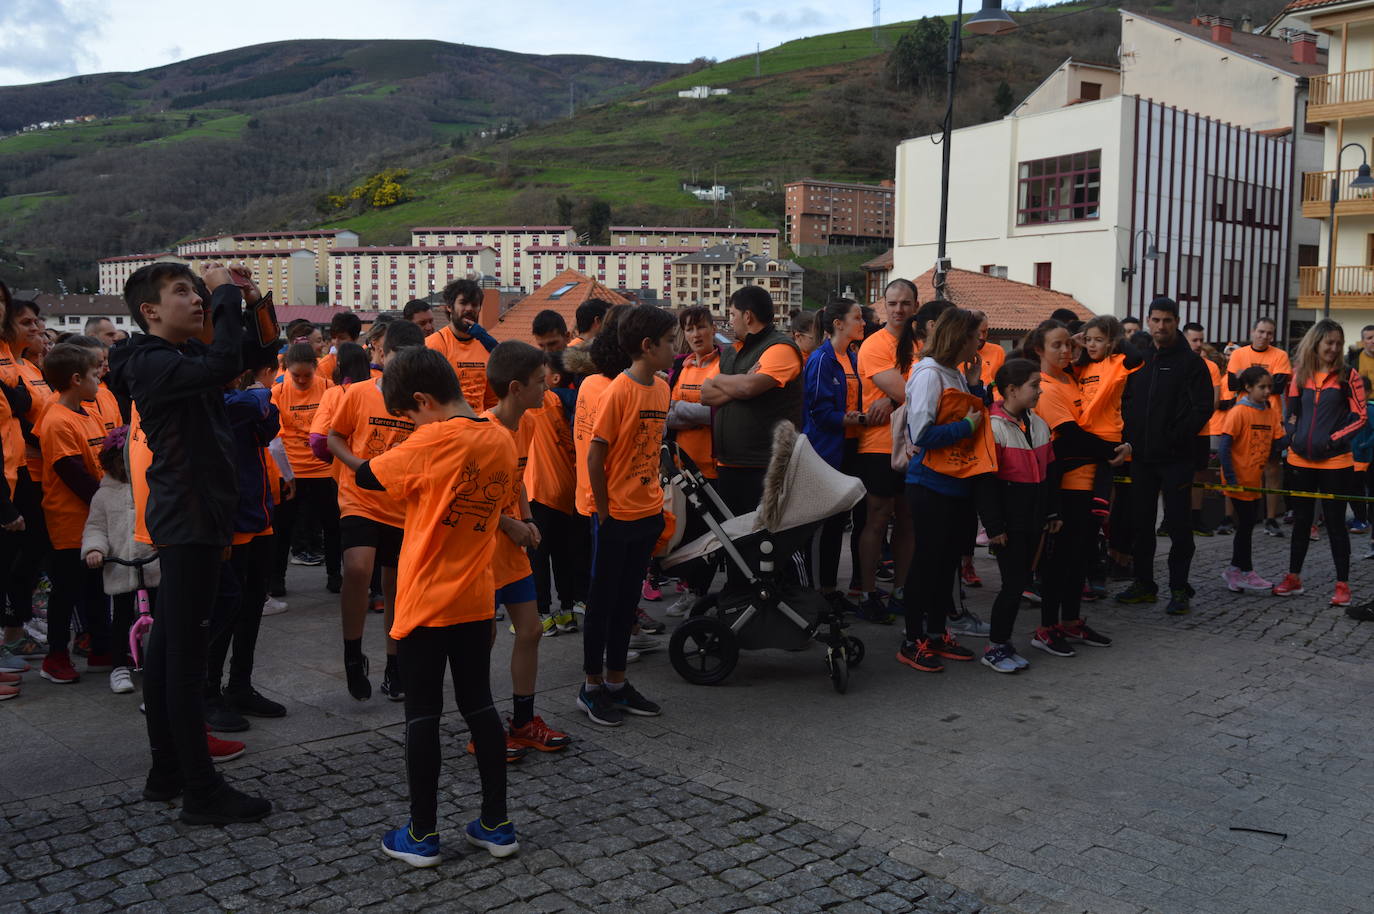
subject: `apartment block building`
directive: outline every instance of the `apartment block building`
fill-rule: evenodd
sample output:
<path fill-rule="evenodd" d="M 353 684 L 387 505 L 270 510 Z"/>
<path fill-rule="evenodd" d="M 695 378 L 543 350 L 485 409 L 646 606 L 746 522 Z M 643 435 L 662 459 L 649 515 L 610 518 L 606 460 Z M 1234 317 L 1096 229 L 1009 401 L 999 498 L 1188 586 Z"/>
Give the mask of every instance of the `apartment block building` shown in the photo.
<path fill-rule="evenodd" d="M 611 288 L 629 289 L 650 288 L 666 290 L 672 283 L 672 262 L 683 254 L 681 249 L 658 247 L 604 246 L 531 246 L 525 250 L 523 275 L 536 288 L 566 269 L 572 269 Z"/>
<path fill-rule="evenodd" d="M 171 252 L 134 254 L 100 259 L 97 263 L 98 281 L 98 292 L 102 295 L 122 295 L 125 284 L 130 276 L 140 268 L 160 260 L 175 259 L 177 255 Z"/>
<path fill-rule="evenodd" d="M 411 232 L 411 246 L 429 248 L 445 246 L 462 247 L 490 247 L 495 257 L 489 276 L 495 277 L 500 286 L 512 288 L 537 287 L 540 282 L 531 280 L 531 265 L 526 262 L 525 251 L 532 247 L 567 247 L 577 244 L 577 236 L 571 226 L 458 226 L 414 228 Z"/>
<path fill-rule="evenodd" d="M 409 300 L 427 297 L 440 291 L 450 280 L 468 277 L 490 280 L 496 275 L 496 250 L 486 245 L 414 246 L 337 248 L 330 251 L 330 305 L 342 308 L 385 311 L 400 310 Z"/>
<path fill-rule="evenodd" d="M 288 306 L 312 306 L 316 304 L 317 255 L 313 251 L 301 249 L 263 250 L 219 250 L 190 252 L 172 257 L 158 258 L 164 260 L 179 260 L 189 264 L 199 274 L 206 263 L 217 262 L 230 266 L 241 266 L 249 269 L 261 292 L 272 292 L 275 303 Z"/>
<path fill-rule="evenodd" d="M 805 179 L 785 185 L 786 239 L 793 251 L 804 256 L 827 253 L 831 245 L 871 245 L 891 242 L 894 236 L 895 185 L 891 180 L 874 185 Z"/>
<path fill-rule="evenodd" d="M 684 250 L 695 251 L 722 244 L 743 245 L 753 254 L 771 255 L 780 253 L 778 230 L 765 228 L 711 227 L 610 226 L 610 240 L 616 246 L 675 248 L 681 254 Z"/>
<path fill-rule="evenodd" d="M 316 285 L 322 287 L 328 286 L 328 252 L 337 247 L 356 247 L 359 242 L 359 234 L 347 229 L 326 229 L 297 231 L 248 233 L 200 237 L 178 244 L 174 250 L 181 255 L 229 251 L 279 251 L 308 250 L 316 257 Z"/>
<path fill-rule="evenodd" d="M 671 307 L 679 309 L 695 305 L 706 305 L 719 317 L 725 317 L 730 296 L 738 289 L 748 285 L 758 285 L 769 291 L 778 313 L 785 314 L 789 309 L 801 307 L 803 268 L 791 260 L 759 254 L 751 254 L 746 246 L 725 244 L 713 246 L 678 258 L 672 262 L 673 279 L 666 297 Z"/>

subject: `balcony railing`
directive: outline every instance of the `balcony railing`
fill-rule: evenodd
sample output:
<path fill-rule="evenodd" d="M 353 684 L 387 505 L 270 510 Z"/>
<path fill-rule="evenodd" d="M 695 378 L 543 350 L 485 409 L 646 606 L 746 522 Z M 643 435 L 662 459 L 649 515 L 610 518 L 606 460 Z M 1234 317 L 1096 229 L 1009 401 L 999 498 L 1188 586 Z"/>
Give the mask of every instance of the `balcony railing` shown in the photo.
<path fill-rule="evenodd" d="M 1331 287 L 1333 305 L 1349 304 L 1365 307 L 1374 301 L 1374 266 L 1339 266 L 1334 269 L 1335 277 Z M 1300 304 L 1305 307 L 1312 306 L 1325 296 L 1327 285 L 1327 268 L 1323 266 L 1305 266 L 1299 268 L 1299 288 Z"/>
<path fill-rule="evenodd" d="M 1329 207 L 1330 195 L 1330 181 L 1335 172 L 1330 171 L 1304 173 L 1303 178 L 1302 201 L 1305 208 L 1310 204 L 1320 204 Z M 1357 169 L 1345 169 L 1339 172 L 1337 188 L 1338 213 L 1342 211 L 1341 204 L 1353 201 L 1368 201 L 1374 204 L 1374 188 L 1353 188 L 1349 186 L 1357 175 Z"/>
<path fill-rule="evenodd" d="M 1309 84 L 1309 105 L 1314 107 L 1355 102 L 1374 101 L 1374 69 L 1364 69 L 1311 77 Z"/>

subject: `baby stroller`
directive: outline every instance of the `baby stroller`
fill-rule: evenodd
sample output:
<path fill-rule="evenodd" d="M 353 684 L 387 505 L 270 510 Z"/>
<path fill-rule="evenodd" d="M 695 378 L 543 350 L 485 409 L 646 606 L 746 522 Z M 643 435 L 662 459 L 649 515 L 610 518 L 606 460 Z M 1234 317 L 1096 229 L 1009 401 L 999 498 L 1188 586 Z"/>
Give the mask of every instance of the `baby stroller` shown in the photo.
<path fill-rule="evenodd" d="M 818 591 L 788 579 L 782 568 L 799 549 L 809 554 L 820 526 L 828 517 L 851 509 L 866 494 L 861 482 L 827 465 L 789 422 L 777 424 L 759 510 L 734 517 L 690 458 L 670 442 L 662 450 L 662 472 L 665 488 L 676 490 L 704 519 L 709 532 L 684 545 L 673 544 L 661 563 L 664 570 L 689 568 L 688 562 L 715 562 L 719 551 L 744 580 L 697 601 L 669 640 L 669 657 L 676 671 L 691 684 L 718 684 L 731 674 L 741 651 L 768 648 L 799 651 L 814 639 L 826 645 L 826 663 L 834 688 L 842 694 L 848 686 L 849 669 L 862 663 L 865 645 L 858 638 L 846 635 L 844 619 Z"/>

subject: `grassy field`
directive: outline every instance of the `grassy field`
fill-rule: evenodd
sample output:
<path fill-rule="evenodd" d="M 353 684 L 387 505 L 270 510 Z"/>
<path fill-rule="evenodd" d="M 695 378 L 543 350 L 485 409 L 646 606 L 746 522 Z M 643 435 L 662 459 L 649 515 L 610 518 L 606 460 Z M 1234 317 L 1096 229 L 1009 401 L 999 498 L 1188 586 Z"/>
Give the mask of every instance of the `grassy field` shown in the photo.
<path fill-rule="evenodd" d="M 42 206 L 50 200 L 63 199 L 63 195 L 59 195 L 51 193 L 33 193 L 0 197 L 0 218 L 20 218 Z"/>

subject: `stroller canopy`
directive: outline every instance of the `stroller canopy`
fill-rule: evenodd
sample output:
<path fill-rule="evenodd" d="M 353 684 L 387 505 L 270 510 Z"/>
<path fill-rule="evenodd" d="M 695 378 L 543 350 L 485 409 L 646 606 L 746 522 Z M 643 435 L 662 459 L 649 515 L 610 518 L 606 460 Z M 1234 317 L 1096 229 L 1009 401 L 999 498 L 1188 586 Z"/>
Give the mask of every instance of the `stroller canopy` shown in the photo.
<path fill-rule="evenodd" d="M 799 433 L 791 423 L 779 422 L 775 429 L 770 465 L 767 471 L 755 529 L 766 528 L 774 533 L 822 520 L 853 508 L 867 493 L 860 481 L 833 468 L 820 457 L 803 434 Z"/>

